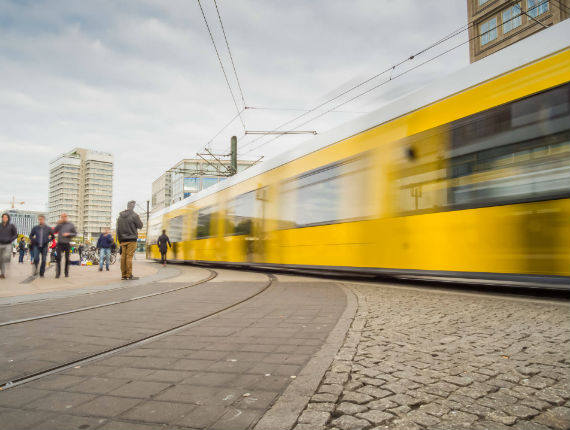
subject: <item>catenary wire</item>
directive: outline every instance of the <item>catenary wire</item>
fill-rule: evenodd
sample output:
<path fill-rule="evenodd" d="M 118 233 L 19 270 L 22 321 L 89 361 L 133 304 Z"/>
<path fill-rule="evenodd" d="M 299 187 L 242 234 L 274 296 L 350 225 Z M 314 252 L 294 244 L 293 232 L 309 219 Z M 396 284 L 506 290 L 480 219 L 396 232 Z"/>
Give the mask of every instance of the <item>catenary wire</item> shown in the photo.
<path fill-rule="evenodd" d="M 231 51 L 225 30 L 222 20 L 218 5 L 216 0 L 214 0 L 215 7 L 218 15 L 219 21 L 224 37 L 224 38 L 229 55 L 233 69 L 236 79 L 243 105 L 245 108 L 246 104 L 243 92 L 237 72 L 234 60 Z"/>
<path fill-rule="evenodd" d="M 311 122 L 340 107 L 390 82 L 395 79 L 412 71 L 468 43 L 496 29 L 496 27 L 481 34 L 475 36 L 421 63 L 394 76 L 391 76 L 388 80 L 381 83 L 360 93 L 353 97 L 341 103 L 313 118 L 298 125 L 290 130 L 295 130 Z M 283 136 L 278 135 L 265 142 L 246 151 L 245 154 L 248 154 Z M 521 15 L 518 15 L 505 22 L 513 20 L 519 17 Z M 549 2 L 546 0 L 537 5 L 537 7 L 542 4 Z M 300 115 L 293 120 L 299 119 L 304 115 Z M 404 63 L 402 61 L 398 64 Z"/>
<path fill-rule="evenodd" d="M 462 33 L 475 25 L 473 21 L 460 27 L 429 46 L 425 48 L 403 61 L 393 66 L 352 87 L 340 94 L 328 100 L 314 108 L 308 110 L 303 114 L 296 117 L 278 126 L 270 132 L 277 131 L 283 127 L 292 123 L 323 106 L 335 100 L 359 87 L 384 74 L 388 71 L 392 71 L 399 66 L 410 60 L 412 60 L 417 56 L 428 51 L 454 37 Z M 246 143 L 242 148 L 242 149 L 249 146 L 259 140 L 264 138 L 267 135 L 262 135 Z M 494 28 L 472 38 L 469 41 L 495 30 Z M 546 0 L 534 6 L 536 8 L 543 4 L 547 4 L 549 0 Z M 277 139 L 282 136 L 277 136 L 265 143 L 269 143 Z M 519 14 L 506 22 L 516 19 L 521 15 Z M 515 4 L 517 0 L 512 0 L 511 4 Z M 246 152 L 246 154 L 253 151 L 253 149 Z M 325 113 L 331 112 L 331 110 L 327 110 Z M 307 124 L 310 120 L 302 124 Z M 255 147 L 258 148 L 265 144 Z M 370 91 L 366 91 L 364 95 Z M 319 115 L 318 118 L 324 115 Z"/>
<path fill-rule="evenodd" d="M 226 72 L 214 39 L 203 8 L 201 4 L 200 0 L 197 0 L 199 6 L 207 29 L 218 59 L 227 84 L 229 90 L 237 113 L 241 123 L 244 130 L 246 129 L 244 122 L 233 91 L 232 89 Z"/>
<path fill-rule="evenodd" d="M 307 110 L 303 113 L 294 118 L 283 123 L 271 130 L 273 132 L 278 130 L 302 118 L 310 113 L 315 111 L 322 107 L 343 96 L 389 72 L 393 71 L 397 67 L 413 59 L 417 56 L 422 54 L 455 36 L 460 34 L 467 29 L 469 25 L 463 25 L 438 41 L 428 47 L 423 49 L 416 54 L 412 55 L 396 64 L 391 66 L 359 83 L 351 87 L 337 95 L 321 103 L 313 108 Z M 254 139 L 243 146 L 242 149 L 265 137 L 263 135 Z"/>

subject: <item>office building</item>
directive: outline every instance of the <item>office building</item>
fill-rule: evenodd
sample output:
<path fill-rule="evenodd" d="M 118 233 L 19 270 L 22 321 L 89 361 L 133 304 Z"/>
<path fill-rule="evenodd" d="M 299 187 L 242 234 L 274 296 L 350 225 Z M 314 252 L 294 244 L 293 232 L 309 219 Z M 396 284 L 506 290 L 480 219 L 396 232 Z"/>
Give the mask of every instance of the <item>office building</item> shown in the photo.
<path fill-rule="evenodd" d="M 99 236 L 103 228 L 111 226 L 113 166 L 113 158 L 112 154 L 80 148 L 76 148 L 71 151 L 61 155 L 50 163 L 50 179 L 48 205 L 48 223 L 55 225 L 61 213 L 67 213 L 70 219 L 76 226 L 79 236 L 89 239 Z"/>
<path fill-rule="evenodd" d="M 470 47 L 470 59 L 472 63 L 479 60 L 543 29 L 568 18 L 570 9 L 570 0 L 521 0 L 517 2 L 510 0 L 467 0 Z"/>
<path fill-rule="evenodd" d="M 152 183 L 152 212 L 165 208 L 172 204 L 200 191 L 218 183 L 228 177 L 227 173 L 231 164 L 230 160 L 212 161 L 201 159 L 183 159 L 168 170 Z M 256 161 L 237 160 L 237 172 L 240 172 L 254 165 Z"/>

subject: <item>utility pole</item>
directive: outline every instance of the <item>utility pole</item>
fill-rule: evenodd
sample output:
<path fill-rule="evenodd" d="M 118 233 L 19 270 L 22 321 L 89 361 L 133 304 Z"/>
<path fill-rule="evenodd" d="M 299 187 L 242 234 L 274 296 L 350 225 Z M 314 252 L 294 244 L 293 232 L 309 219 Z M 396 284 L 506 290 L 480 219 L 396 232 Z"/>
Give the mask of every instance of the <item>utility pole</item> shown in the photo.
<path fill-rule="evenodd" d="M 145 241 L 146 255 L 147 260 L 149 256 L 149 242 L 148 238 L 149 226 L 149 200 L 147 200 L 146 203 L 146 236 Z"/>
<path fill-rule="evenodd" d="M 231 161 L 232 175 L 237 173 L 237 137 L 232 135 L 231 140 Z"/>

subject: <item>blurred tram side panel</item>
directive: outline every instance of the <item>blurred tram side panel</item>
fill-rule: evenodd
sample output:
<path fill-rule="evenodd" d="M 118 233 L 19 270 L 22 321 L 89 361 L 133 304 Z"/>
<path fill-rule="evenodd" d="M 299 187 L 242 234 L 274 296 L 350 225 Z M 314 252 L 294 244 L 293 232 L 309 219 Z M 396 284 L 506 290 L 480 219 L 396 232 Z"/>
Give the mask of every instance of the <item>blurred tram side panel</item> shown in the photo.
<path fill-rule="evenodd" d="M 453 77 L 316 138 L 291 152 L 282 154 L 152 216 L 149 234 L 151 256 L 160 258 L 153 241 L 163 227 L 176 245 L 167 257 L 179 261 L 196 261 L 238 265 L 415 276 L 490 279 L 506 282 L 527 281 L 569 287 L 570 278 L 570 47 L 560 37 L 570 30 L 570 22 L 563 22 L 471 65 Z M 521 59 L 517 64 L 510 56 Z"/>

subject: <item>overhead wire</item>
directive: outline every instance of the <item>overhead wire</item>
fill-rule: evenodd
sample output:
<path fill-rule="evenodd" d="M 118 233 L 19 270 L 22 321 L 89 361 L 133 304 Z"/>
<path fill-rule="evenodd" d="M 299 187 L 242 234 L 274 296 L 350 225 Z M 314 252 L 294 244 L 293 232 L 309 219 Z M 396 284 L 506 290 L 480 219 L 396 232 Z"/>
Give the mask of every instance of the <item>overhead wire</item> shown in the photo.
<path fill-rule="evenodd" d="M 218 50 L 212 33 L 209 25 L 203 8 L 200 0 L 197 0 L 199 6 L 207 29 L 211 40 L 215 50 L 217 56 L 230 93 L 239 118 L 245 132 L 246 127 L 242 117 L 241 116 L 241 112 L 238 106 L 234 93 L 232 89 L 226 72 Z"/>
<path fill-rule="evenodd" d="M 394 70 L 396 68 L 433 48 L 446 41 L 460 34 L 467 29 L 469 25 L 463 25 L 438 41 L 416 53 L 376 74 L 357 84 L 343 91 L 337 95 L 327 100 L 312 108 L 307 110 L 302 114 L 281 124 L 272 130 L 270 132 L 274 132 L 296 121 L 326 105 L 355 90 L 356 89 L 361 87 L 383 75 Z M 245 144 L 242 148 L 247 147 L 266 136 L 263 135 Z"/>
<path fill-rule="evenodd" d="M 291 129 L 291 130 L 295 130 L 319 118 L 368 93 L 390 82 L 395 79 L 408 73 L 462 46 L 495 30 L 496 30 L 496 27 L 481 34 L 479 34 L 447 50 L 442 52 L 435 56 L 417 65 L 394 76 L 390 76 L 388 80 L 368 89 L 345 101 L 323 112 L 319 115 L 304 122 Z M 278 135 L 263 143 L 248 150 L 243 154 L 248 154 L 283 136 Z M 405 60 L 375 76 L 379 76 L 386 73 L 387 70 L 391 70 L 407 61 Z M 286 125 L 304 116 L 304 114 L 298 116 L 292 120 L 288 121 Z M 517 19 L 521 15 L 518 15 L 513 17 L 504 23 Z M 260 138 L 255 139 L 246 145 L 244 147 L 256 141 L 265 136 L 261 136 Z M 473 24 L 468 24 L 465 28 L 462 32 L 468 29 Z M 443 41 L 450 40 L 447 36 L 439 40 Z M 430 45 L 430 49 L 437 46 L 435 43 Z M 536 6 L 549 2 L 546 0 Z M 423 53 L 427 51 L 427 48 L 419 52 Z M 357 88 L 362 85 L 356 85 L 355 88 Z M 365 83 L 370 81 L 369 78 Z M 339 98 L 335 97 L 332 100 Z"/>
<path fill-rule="evenodd" d="M 244 108 L 245 108 L 246 104 L 243 92 L 237 72 L 234 60 L 231 51 L 225 30 L 222 20 L 218 5 L 216 0 L 213 0 L 214 2 L 217 13 L 219 20 L 220 25 L 224 36 L 224 38 L 229 55 L 233 69 L 236 79 L 240 94 Z"/>

